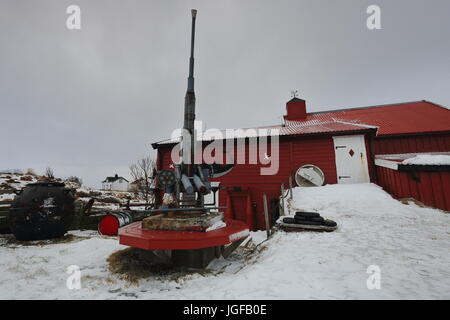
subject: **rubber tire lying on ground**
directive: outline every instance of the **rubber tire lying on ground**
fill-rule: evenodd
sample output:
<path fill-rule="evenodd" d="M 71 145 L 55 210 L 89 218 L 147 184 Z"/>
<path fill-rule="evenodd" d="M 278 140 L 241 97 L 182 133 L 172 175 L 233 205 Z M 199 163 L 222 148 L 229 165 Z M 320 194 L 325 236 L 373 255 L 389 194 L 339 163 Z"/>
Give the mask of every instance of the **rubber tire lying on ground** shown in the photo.
<path fill-rule="evenodd" d="M 308 225 L 322 225 L 323 223 L 324 222 L 317 221 L 305 220 L 295 219 L 295 224 Z"/>
<path fill-rule="evenodd" d="M 322 217 L 314 217 L 310 218 L 300 217 L 295 217 L 294 219 L 296 223 L 301 223 L 316 222 L 323 223 L 323 221 L 326 220 Z"/>
<path fill-rule="evenodd" d="M 283 223 L 291 224 L 295 224 L 295 220 L 294 218 L 286 217 L 282 219 Z"/>
<path fill-rule="evenodd" d="M 335 221 L 327 219 L 325 219 L 323 223 L 324 226 L 331 227 L 336 227 L 337 225 L 337 223 Z"/>
<path fill-rule="evenodd" d="M 321 226 L 330 227 L 336 227 L 337 223 L 333 220 L 325 219 L 322 217 L 316 217 L 308 219 L 296 217 L 294 218 L 288 217 L 284 217 L 286 218 L 283 218 L 282 222 L 288 224 L 311 225 Z"/>
<path fill-rule="evenodd" d="M 312 218 L 316 217 L 320 217 L 320 214 L 316 212 L 305 212 L 299 211 L 295 213 L 295 217 Z"/>

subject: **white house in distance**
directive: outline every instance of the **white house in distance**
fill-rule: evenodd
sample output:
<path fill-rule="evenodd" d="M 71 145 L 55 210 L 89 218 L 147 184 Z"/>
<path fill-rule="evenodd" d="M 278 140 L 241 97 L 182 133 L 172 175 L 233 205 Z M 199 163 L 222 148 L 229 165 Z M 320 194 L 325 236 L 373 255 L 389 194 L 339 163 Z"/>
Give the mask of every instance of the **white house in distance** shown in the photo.
<path fill-rule="evenodd" d="M 108 177 L 103 181 L 102 182 L 102 189 L 104 190 L 119 191 L 128 191 L 129 181 L 123 177 L 119 177 L 118 174 L 114 174 L 116 175 L 112 177 Z"/>

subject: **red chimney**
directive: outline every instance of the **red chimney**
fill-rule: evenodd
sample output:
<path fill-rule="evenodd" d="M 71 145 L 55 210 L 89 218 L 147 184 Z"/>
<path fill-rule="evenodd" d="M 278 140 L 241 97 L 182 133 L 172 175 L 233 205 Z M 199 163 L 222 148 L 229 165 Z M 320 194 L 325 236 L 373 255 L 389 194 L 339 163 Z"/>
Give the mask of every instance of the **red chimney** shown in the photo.
<path fill-rule="evenodd" d="M 285 120 L 299 120 L 306 119 L 306 101 L 295 97 L 294 98 L 287 102 L 286 105 L 287 115 L 283 116 Z"/>

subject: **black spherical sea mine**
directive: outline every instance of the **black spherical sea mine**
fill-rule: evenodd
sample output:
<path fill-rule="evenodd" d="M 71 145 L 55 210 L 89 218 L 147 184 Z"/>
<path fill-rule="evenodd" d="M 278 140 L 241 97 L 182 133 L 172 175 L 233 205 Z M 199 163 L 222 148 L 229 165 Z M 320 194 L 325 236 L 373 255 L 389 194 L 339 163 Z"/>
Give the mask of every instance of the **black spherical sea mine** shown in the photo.
<path fill-rule="evenodd" d="M 27 185 L 17 194 L 12 203 L 8 216 L 9 227 L 17 240 L 42 240 L 61 237 L 67 232 L 73 220 L 75 208 L 74 203 L 75 198 L 72 190 L 65 187 L 64 183 L 49 181 L 40 181 L 42 182 L 32 183 Z"/>

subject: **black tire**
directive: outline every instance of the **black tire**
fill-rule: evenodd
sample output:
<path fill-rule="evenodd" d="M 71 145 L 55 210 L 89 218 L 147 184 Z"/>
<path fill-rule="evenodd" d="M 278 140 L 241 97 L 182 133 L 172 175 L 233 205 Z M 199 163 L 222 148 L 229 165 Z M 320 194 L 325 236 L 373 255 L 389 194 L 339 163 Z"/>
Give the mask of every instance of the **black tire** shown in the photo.
<path fill-rule="evenodd" d="M 324 226 L 331 227 L 336 227 L 337 225 L 337 223 L 336 222 L 332 220 L 326 219 L 323 223 Z"/>
<path fill-rule="evenodd" d="M 320 217 L 320 214 L 316 212 L 304 212 L 298 211 L 300 212 L 296 212 L 295 217 L 312 218 L 316 217 Z"/>
<path fill-rule="evenodd" d="M 296 224 L 307 225 L 314 225 L 318 226 L 322 225 L 322 222 L 312 221 L 308 221 L 304 220 L 302 221 L 296 220 Z"/>
<path fill-rule="evenodd" d="M 323 223 L 325 219 L 324 218 L 319 216 L 320 217 L 314 217 L 310 219 L 312 221 L 319 222 Z"/>
<path fill-rule="evenodd" d="M 294 218 L 286 217 L 282 219 L 283 223 L 292 224 L 296 223 L 295 222 L 295 219 Z"/>
<path fill-rule="evenodd" d="M 294 219 L 296 224 L 297 223 L 306 223 L 312 220 L 310 218 L 300 217 L 297 216 Z"/>

